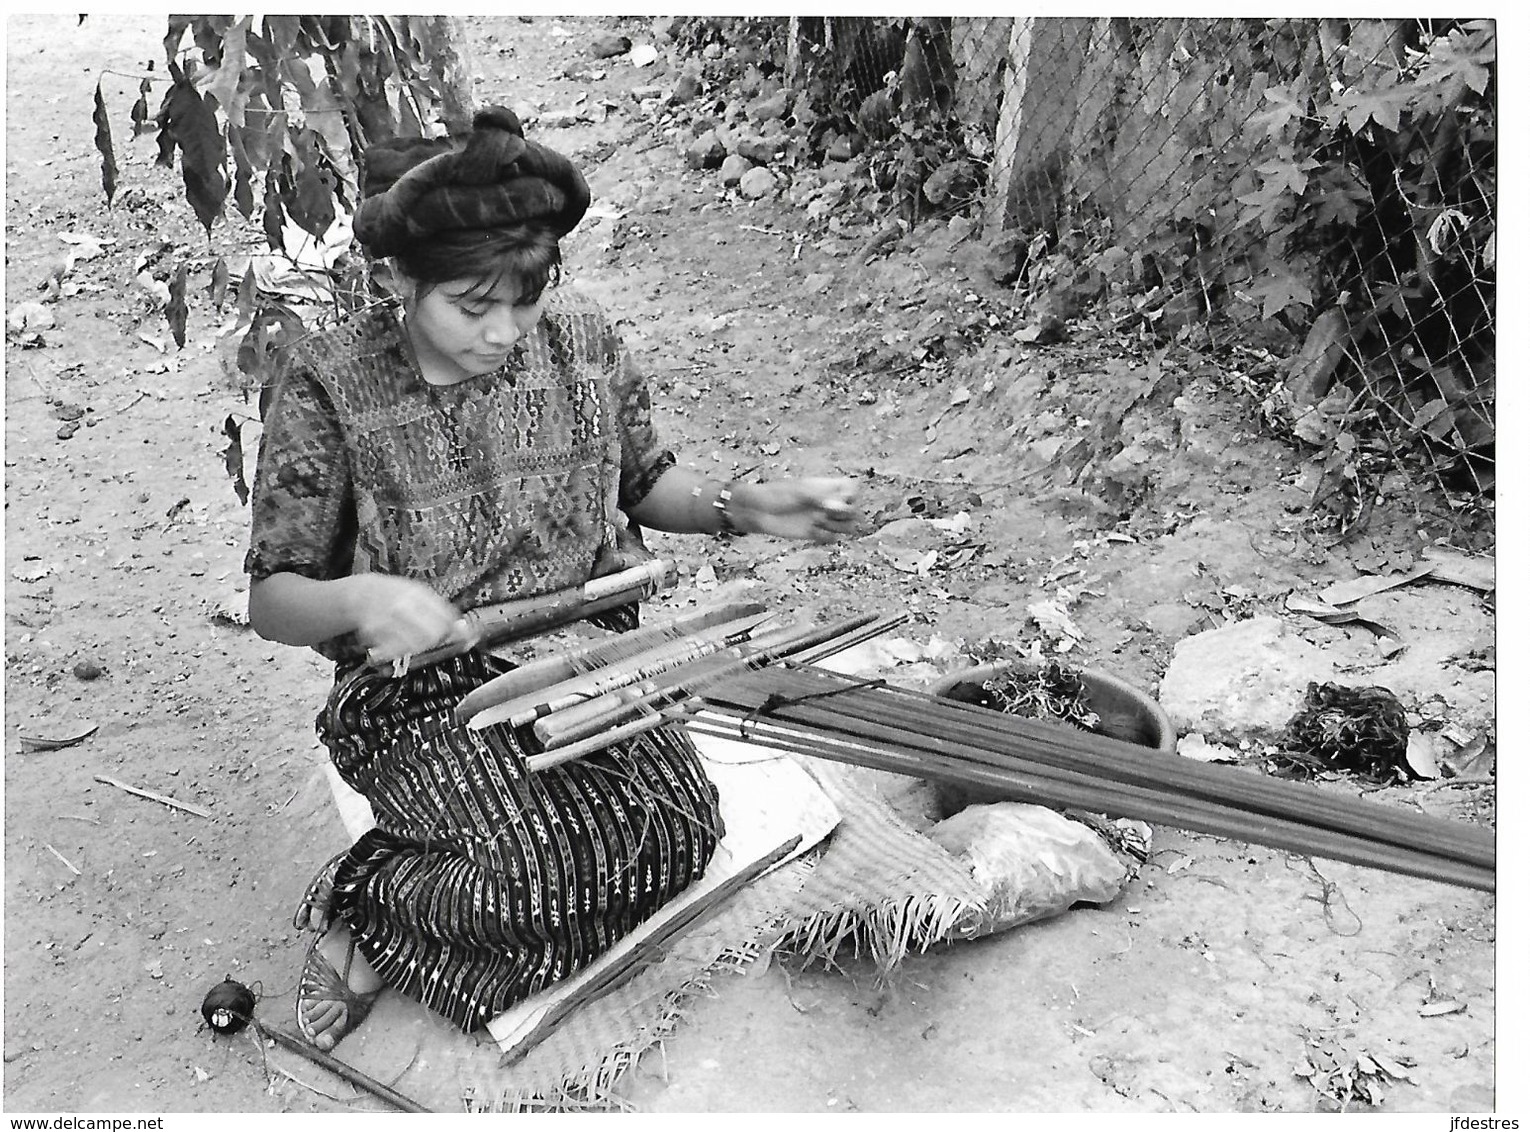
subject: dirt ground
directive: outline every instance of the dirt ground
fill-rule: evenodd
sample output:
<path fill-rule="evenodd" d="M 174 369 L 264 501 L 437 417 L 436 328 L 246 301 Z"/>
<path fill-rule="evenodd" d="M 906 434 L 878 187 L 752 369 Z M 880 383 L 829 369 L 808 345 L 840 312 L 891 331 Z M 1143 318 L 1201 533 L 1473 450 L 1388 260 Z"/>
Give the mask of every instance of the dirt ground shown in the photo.
<path fill-rule="evenodd" d="M 102 249 L 65 272 L 40 345 L 7 344 L 5 359 L 5 858 L 4 1109 L 14 1112 L 330 1112 L 372 1108 L 370 1100 L 331 1099 L 268 1069 L 254 1042 L 211 1035 L 197 1014 L 204 992 L 227 975 L 259 988 L 262 1016 L 287 1023 L 304 945 L 289 916 L 313 869 L 343 845 L 311 723 L 329 681 L 322 659 L 262 641 L 239 623 L 246 517 L 223 467 L 225 417 L 254 422 L 205 287 L 214 255 L 148 137 L 128 139 L 125 116 L 146 63 L 161 60 L 162 22 L 150 17 L 57 15 L 6 20 L 6 310 L 46 296 L 37 288 L 88 233 Z M 905 365 L 927 319 L 1006 310 L 970 242 L 936 224 L 863 264 L 855 251 L 879 226 L 849 205 L 834 232 L 785 199 L 748 202 L 685 164 L 679 140 L 645 120 L 632 88 L 675 81 L 667 66 L 588 58 L 593 20 L 475 20 L 481 98 L 585 111 L 540 136 L 585 164 L 596 210 L 568 244 L 571 279 L 605 299 L 654 380 L 659 426 L 686 463 L 721 474 L 846 473 L 865 484 L 867 536 L 827 550 L 671 536 L 658 543 L 688 571 L 674 604 L 730 582 L 773 605 L 819 614 L 909 610 L 905 634 L 934 672 L 945 644 L 1037 637 L 1028 605 L 1064 592 L 1080 638 L 1071 655 L 1154 690 L 1180 638 L 1250 612 L 1279 613 L 1285 595 L 1408 561 L 1429 540 L 1491 552 L 1491 532 L 1467 527 L 1448 504 L 1398 479 L 1360 540 L 1332 550 L 1302 530 L 1314 481 L 1308 457 L 1256 432 L 1249 396 L 1227 367 L 1129 346 L 1079 326 L 1065 344 L 1041 347 L 1001 333 L 947 370 Z M 1477 893 L 1160 828 L 1144 872 L 1115 903 L 910 958 L 882 987 L 859 959 L 826 969 L 777 960 L 719 980 L 662 1048 L 645 1056 L 619 1086 L 622 1101 L 641 1111 L 1483 1112 L 1495 1108 L 1495 1072 L 1519 1026 L 1495 979 L 1496 900 Z M 1470 592 L 1449 590 L 1459 615 L 1439 622 L 1440 602 L 1417 596 L 1386 607 L 1403 640 L 1470 630 L 1423 681 L 1448 709 L 1494 721 L 1460 659 L 1492 629 L 1491 610 Z M 188 344 L 179 351 L 134 264 L 165 241 L 193 264 Z M 1115 444 L 1120 496 L 1104 500 L 1052 474 L 1075 440 Z M 1408 787 L 1372 796 L 1465 821 L 1492 821 L 1493 790 Z M 121 186 L 115 208 L 105 208 L 90 116 L 98 79 L 113 108 Z M 94 724 L 84 742 L 45 750 L 19 740 Z M 206 815 L 166 807 L 123 786 L 169 795 Z M 971 527 L 930 528 L 966 512 Z"/>

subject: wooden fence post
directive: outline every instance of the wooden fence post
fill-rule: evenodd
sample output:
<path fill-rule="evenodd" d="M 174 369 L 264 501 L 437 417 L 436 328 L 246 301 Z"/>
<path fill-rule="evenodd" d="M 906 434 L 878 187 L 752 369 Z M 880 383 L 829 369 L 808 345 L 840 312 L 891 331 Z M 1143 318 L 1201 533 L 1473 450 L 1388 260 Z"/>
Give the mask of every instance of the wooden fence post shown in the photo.
<path fill-rule="evenodd" d="M 1056 222 L 1066 165 L 1067 143 L 1077 108 L 1078 86 L 1092 22 L 1090 18 L 1016 18 L 1009 38 L 1009 60 L 996 130 L 994 162 L 990 170 L 989 198 L 984 216 L 985 230 L 992 235 L 1012 226 L 1029 229 L 1049 227 Z"/>
<path fill-rule="evenodd" d="M 956 71 L 955 110 L 958 120 L 965 126 L 975 129 L 984 137 L 993 138 L 1000 106 L 1005 64 L 1013 21 L 1013 17 L 955 17 L 952 21 L 950 36 L 952 53 Z"/>

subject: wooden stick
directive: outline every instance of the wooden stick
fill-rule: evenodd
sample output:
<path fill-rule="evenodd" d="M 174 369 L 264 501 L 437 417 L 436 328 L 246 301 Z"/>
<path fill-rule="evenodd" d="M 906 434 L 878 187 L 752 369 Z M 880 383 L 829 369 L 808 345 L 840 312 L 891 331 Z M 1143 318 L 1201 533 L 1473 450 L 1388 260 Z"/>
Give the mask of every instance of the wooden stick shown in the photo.
<path fill-rule="evenodd" d="M 45 848 L 69 869 L 74 876 L 82 876 L 81 870 L 77 867 L 55 848 L 51 844 L 45 843 Z"/>
<path fill-rule="evenodd" d="M 347 1064 L 314 1047 L 302 1038 L 277 1027 L 268 1026 L 252 1018 L 252 1023 L 261 1035 L 270 1038 L 289 1050 L 327 1069 L 346 1080 L 403 1111 L 418 1113 L 429 1113 L 433 1111 Z"/>
<path fill-rule="evenodd" d="M 194 805 L 181 802 L 165 795 L 128 785 L 112 777 L 103 775 L 94 775 L 95 781 L 112 786 L 139 797 L 158 802 L 170 807 L 184 811 L 203 818 L 213 818 L 210 812 Z"/>
<path fill-rule="evenodd" d="M 907 621 L 910 615 L 906 613 L 885 615 L 870 623 L 862 629 L 848 633 L 824 644 L 793 655 L 788 663 L 793 666 L 810 665 L 885 633 Z"/>
<path fill-rule="evenodd" d="M 613 744 L 631 739 L 668 724 L 681 721 L 700 706 L 698 702 L 678 704 L 662 711 L 652 711 L 630 722 L 540 754 L 531 754 L 526 757 L 526 765 L 529 772 L 536 773 L 607 748 Z"/>
<path fill-rule="evenodd" d="M 640 566 L 532 598 L 517 600 L 474 609 L 467 614 L 468 630 L 460 638 L 406 658 L 402 668 L 411 671 L 466 652 L 476 647 L 488 647 L 544 632 L 647 597 L 673 586 L 679 577 L 675 562 L 658 558 Z M 369 656 L 367 661 L 376 668 L 387 669 L 400 667 L 391 659 Z"/>
<path fill-rule="evenodd" d="M 643 627 L 610 640 L 599 641 L 575 652 L 545 657 L 522 665 L 481 685 L 459 702 L 455 710 L 456 719 L 463 724 L 482 709 L 537 688 L 547 686 L 635 653 L 660 642 L 740 618 L 768 612 L 761 603 L 729 603 L 704 608 L 663 623 Z"/>
<path fill-rule="evenodd" d="M 644 681 L 549 716 L 535 724 L 532 731 L 547 750 L 586 738 L 643 713 L 685 698 L 707 683 L 752 666 L 767 664 L 791 653 L 820 644 L 865 625 L 876 618 L 865 616 L 823 627 L 796 625 L 784 627 L 754 642 L 752 648 L 738 647 L 723 650 L 671 670 L 660 678 Z"/>
<path fill-rule="evenodd" d="M 556 683 L 528 691 L 497 703 L 487 703 L 474 713 L 467 724 L 475 730 L 496 723 L 506 723 L 515 728 L 644 680 L 653 679 L 683 664 L 726 649 L 742 645 L 762 630 L 761 622 L 772 615 L 761 613 L 732 621 L 677 639 L 666 640 L 630 656 L 587 672 L 581 672 Z"/>
<path fill-rule="evenodd" d="M 1001 756 L 1019 752 L 1033 764 L 1102 772 L 1121 785 L 1172 790 L 1185 796 L 1236 804 L 1245 810 L 1298 820 L 1308 825 L 1350 833 L 1407 849 L 1420 849 L 1491 868 L 1496 860 L 1492 833 L 1441 819 L 1422 818 L 1367 801 L 1335 797 L 1307 784 L 1266 779 L 1239 768 L 1221 767 L 1165 756 L 1128 742 L 901 689 L 860 690 L 834 674 L 793 669 L 773 669 L 743 674 L 707 689 L 704 699 L 720 708 L 737 707 L 744 713 L 760 711 L 773 696 L 790 701 L 793 696 L 842 689 L 824 721 L 898 722 L 915 736 L 955 736 L 957 741 Z M 769 714 L 777 720 L 792 721 L 799 706 L 788 702 L 776 705 Z"/>
<path fill-rule="evenodd" d="M 980 765 L 960 756 L 950 757 L 927 749 L 911 753 L 899 728 L 877 737 L 859 736 L 852 742 L 803 731 L 803 723 L 752 725 L 743 737 L 748 743 L 909 775 L 991 790 L 1013 800 L 1096 811 L 1180 828 L 1491 892 L 1496 890 L 1493 870 L 1260 815 L 1164 791 L 1124 790 L 1088 776 L 1040 772 L 1033 766 L 1006 768 Z M 739 739 L 739 729 L 702 715 L 687 724 L 695 732 Z"/>

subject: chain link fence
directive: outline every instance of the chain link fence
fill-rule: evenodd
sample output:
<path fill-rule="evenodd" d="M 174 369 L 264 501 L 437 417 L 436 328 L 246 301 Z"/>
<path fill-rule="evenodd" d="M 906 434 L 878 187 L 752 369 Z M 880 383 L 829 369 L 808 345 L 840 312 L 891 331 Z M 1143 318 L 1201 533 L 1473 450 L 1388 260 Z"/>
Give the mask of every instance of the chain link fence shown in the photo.
<path fill-rule="evenodd" d="M 1345 457 L 1411 461 L 1446 490 L 1486 497 L 1493 488 L 1495 375 L 1496 43 L 1492 21 L 1288 19 L 796 17 L 732 21 L 791 91 L 809 98 L 820 160 L 857 159 L 906 225 L 964 214 L 1009 263 L 1001 277 L 1024 303 L 1103 319 L 1121 331 L 1249 353 L 1268 422 Z M 690 46 L 722 36 L 718 21 L 694 21 Z"/>

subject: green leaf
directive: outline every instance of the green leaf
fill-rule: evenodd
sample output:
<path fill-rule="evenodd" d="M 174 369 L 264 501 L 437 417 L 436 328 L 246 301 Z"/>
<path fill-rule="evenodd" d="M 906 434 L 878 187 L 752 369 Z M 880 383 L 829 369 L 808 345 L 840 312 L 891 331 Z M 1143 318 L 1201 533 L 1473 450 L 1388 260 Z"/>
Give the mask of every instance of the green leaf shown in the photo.
<path fill-rule="evenodd" d="M 306 329 L 300 317 L 288 307 L 277 303 L 271 303 L 262 308 L 252 320 L 236 354 L 236 364 L 239 369 L 265 387 L 275 378 L 281 348 L 306 333 Z"/>
<path fill-rule="evenodd" d="M 225 32 L 233 22 L 232 16 L 197 16 L 192 23 L 193 39 L 202 54 L 203 61 L 210 66 L 218 62 Z"/>
<path fill-rule="evenodd" d="M 213 267 L 209 284 L 208 296 L 215 309 L 221 311 L 223 305 L 226 300 L 230 281 L 230 273 L 226 257 L 219 256 L 215 262 Z"/>
<path fill-rule="evenodd" d="M 247 505 L 250 493 L 244 474 L 244 458 L 242 444 L 242 423 L 231 414 L 226 417 L 223 430 L 228 443 L 224 450 L 223 455 L 225 469 L 233 482 L 233 486 L 241 505 Z"/>
<path fill-rule="evenodd" d="M 102 184 L 109 207 L 112 203 L 117 185 L 117 168 L 106 105 L 99 81 L 94 98 L 93 120 L 95 125 L 95 144 L 102 157 Z"/>
<path fill-rule="evenodd" d="M 178 79 L 162 98 L 161 105 L 156 115 L 157 137 L 157 152 L 156 163 L 166 168 L 173 168 L 176 143 L 175 135 L 170 126 L 171 107 L 175 100 L 177 89 L 182 81 Z"/>
<path fill-rule="evenodd" d="M 183 263 L 177 268 L 169 287 L 169 301 L 166 306 L 166 317 L 173 337 L 178 347 L 183 348 L 185 344 L 187 314 L 186 291 L 188 275 L 187 265 Z"/>
<path fill-rule="evenodd" d="M 161 135 L 167 132 L 181 152 L 181 167 L 187 198 L 203 227 L 210 233 L 213 221 L 221 214 L 229 186 L 222 172 L 225 162 L 224 140 L 211 96 L 200 96 L 189 80 L 173 83 Z"/>
<path fill-rule="evenodd" d="M 242 216 L 248 219 L 253 215 L 254 206 L 253 191 L 254 169 L 245 142 L 246 130 L 230 122 L 227 132 L 228 149 L 234 160 L 234 201 Z"/>
<path fill-rule="evenodd" d="M 185 31 L 192 26 L 197 17 L 186 15 L 170 15 L 168 19 L 168 30 L 163 42 L 167 61 L 174 64 L 180 52 L 180 45 L 184 37 Z"/>
<path fill-rule="evenodd" d="M 262 226 L 269 246 L 274 252 L 284 250 L 283 230 L 285 223 L 285 214 L 282 203 L 283 190 L 282 183 L 284 179 L 277 165 L 273 164 L 267 169 L 263 207 Z"/>
<path fill-rule="evenodd" d="M 1269 319 L 1292 305 L 1307 307 L 1313 302 L 1311 288 L 1283 265 L 1276 267 L 1272 265 L 1249 290 L 1249 294 L 1261 303 L 1261 318 Z"/>
<path fill-rule="evenodd" d="M 289 217 L 303 230 L 316 238 L 321 238 L 334 222 L 336 214 L 335 205 L 336 178 L 330 169 L 317 135 L 311 129 L 298 132 L 297 153 L 290 158 L 291 191 L 282 196 Z"/>
<path fill-rule="evenodd" d="M 236 308 L 240 320 L 247 323 L 253 320 L 254 312 L 254 306 L 257 290 L 257 280 L 252 266 L 247 269 L 240 282 L 236 297 Z"/>
<path fill-rule="evenodd" d="M 239 125 L 243 122 L 245 98 L 240 97 L 241 81 L 247 63 L 246 36 L 251 24 L 251 17 L 246 16 L 229 26 L 223 34 L 220 46 L 220 60 L 218 70 L 208 88 L 208 92 L 232 124 Z"/>
<path fill-rule="evenodd" d="M 1323 177 L 1312 194 L 1311 216 L 1318 225 L 1337 224 L 1346 228 L 1354 227 L 1363 213 L 1374 206 L 1371 190 L 1347 168 L 1338 168 Z"/>
<path fill-rule="evenodd" d="M 1296 101 L 1290 88 L 1285 86 L 1273 86 L 1265 89 L 1263 94 L 1268 106 L 1249 117 L 1247 127 L 1254 130 L 1262 130 L 1269 137 L 1277 137 L 1293 121 L 1305 114 L 1303 106 Z"/>
<path fill-rule="evenodd" d="M 301 18 L 294 15 L 267 15 L 264 19 L 267 37 L 277 58 L 286 58 L 293 55 L 301 27 Z"/>
<path fill-rule="evenodd" d="M 1457 101 L 1462 88 L 1469 88 L 1479 95 L 1484 95 L 1496 64 L 1496 37 L 1490 26 L 1478 26 L 1468 33 L 1458 29 L 1431 44 L 1426 61 L 1418 76 L 1418 83 L 1428 86 L 1445 86 L 1451 102 Z"/>

